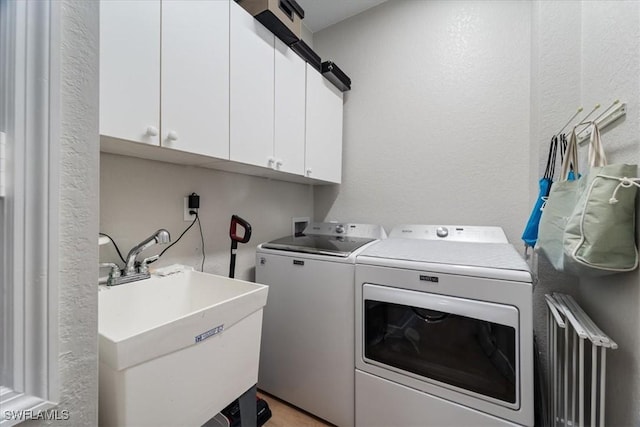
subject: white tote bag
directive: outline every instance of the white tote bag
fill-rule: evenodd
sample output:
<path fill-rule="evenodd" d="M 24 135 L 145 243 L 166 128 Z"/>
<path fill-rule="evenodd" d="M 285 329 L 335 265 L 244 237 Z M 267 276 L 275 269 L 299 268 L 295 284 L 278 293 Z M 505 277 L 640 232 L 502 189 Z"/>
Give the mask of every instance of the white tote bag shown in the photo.
<path fill-rule="evenodd" d="M 577 202 L 579 195 L 579 176 L 576 133 L 574 128 L 570 136 L 562 166 L 559 180 L 552 185 L 548 198 L 544 206 L 540 220 L 538 240 L 536 246 L 536 250 L 544 254 L 556 270 L 564 272 L 564 253 L 563 242 L 564 230 Z"/>

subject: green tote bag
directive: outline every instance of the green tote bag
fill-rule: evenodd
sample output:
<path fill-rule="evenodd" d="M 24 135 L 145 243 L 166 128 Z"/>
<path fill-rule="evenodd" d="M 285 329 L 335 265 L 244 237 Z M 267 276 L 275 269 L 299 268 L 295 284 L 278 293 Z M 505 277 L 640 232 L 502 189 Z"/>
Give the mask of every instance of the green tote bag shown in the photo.
<path fill-rule="evenodd" d="M 634 270 L 638 264 L 638 254 L 635 242 L 635 201 L 638 184 L 637 173 L 637 165 L 621 164 L 607 165 L 598 127 L 593 123 L 589 151 L 589 161 L 592 166 L 588 174 L 578 181 L 579 196 L 565 227 L 563 238 L 563 247 L 564 255 L 563 264 L 565 271 L 580 276 L 598 276 Z"/>

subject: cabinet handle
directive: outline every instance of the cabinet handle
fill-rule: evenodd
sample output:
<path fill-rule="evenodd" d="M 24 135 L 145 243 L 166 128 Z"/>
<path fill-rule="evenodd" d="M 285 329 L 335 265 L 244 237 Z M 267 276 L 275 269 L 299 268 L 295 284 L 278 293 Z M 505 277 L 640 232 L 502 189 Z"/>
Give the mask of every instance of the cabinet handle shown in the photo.
<path fill-rule="evenodd" d="M 178 135 L 176 131 L 169 131 L 167 137 L 168 140 L 171 141 L 177 141 L 178 139 Z"/>
<path fill-rule="evenodd" d="M 307 168 L 306 171 L 306 175 L 307 177 L 311 176 L 312 172 L 312 169 L 311 168 Z"/>
<path fill-rule="evenodd" d="M 149 136 L 157 136 L 159 132 L 157 127 L 153 126 L 148 126 L 146 130 L 146 135 Z"/>
<path fill-rule="evenodd" d="M 279 158 L 276 162 L 276 169 L 279 170 L 283 164 L 283 161 L 280 159 Z"/>
<path fill-rule="evenodd" d="M 274 169 L 274 164 L 276 160 L 274 157 L 270 156 L 269 158 L 268 156 L 268 167 Z"/>

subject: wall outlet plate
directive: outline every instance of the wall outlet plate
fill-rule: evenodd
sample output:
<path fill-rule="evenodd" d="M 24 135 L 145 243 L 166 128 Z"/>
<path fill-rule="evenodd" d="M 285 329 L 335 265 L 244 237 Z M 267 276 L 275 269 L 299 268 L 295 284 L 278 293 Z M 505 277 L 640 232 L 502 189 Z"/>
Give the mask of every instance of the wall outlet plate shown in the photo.
<path fill-rule="evenodd" d="M 195 209 L 189 209 L 188 207 L 188 203 L 189 197 L 185 195 L 183 203 L 183 218 L 185 222 L 192 222 L 197 217 L 193 214 L 190 214 L 189 211 Z"/>
<path fill-rule="evenodd" d="M 310 222 L 310 218 L 308 217 L 295 217 L 293 218 L 292 219 L 292 235 L 295 236 L 303 232 L 304 230 Z"/>

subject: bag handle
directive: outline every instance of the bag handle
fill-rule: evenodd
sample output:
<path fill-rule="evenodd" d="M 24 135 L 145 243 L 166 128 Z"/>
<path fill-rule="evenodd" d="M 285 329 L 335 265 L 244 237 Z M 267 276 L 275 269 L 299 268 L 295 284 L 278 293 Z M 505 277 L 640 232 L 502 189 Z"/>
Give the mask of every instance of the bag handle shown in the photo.
<path fill-rule="evenodd" d="M 546 167 L 545 172 L 543 177 L 546 179 L 552 180 L 554 175 L 555 169 L 555 163 L 557 152 L 558 142 L 558 138 L 555 134 L 551 139 Z"/>
<path fill-rule="evenodd" d="M 602 167 L 607 165 L 607 161 L 603 146 L 601 141 L 601 137 L 599 127 L 594 121 L 592 124 L 592 129 L 590 137 L 589 150 L 589 163 L 591 167 Z"/>
<path fill-rule="evenodd" d="M 574 179 L 577 179 L 579 175 L 578 162 L 576 130 L 574 126 L 570 135 L 565 154 L 562 164 L 561 173 L 561 180 L 566 182 L 569 178 L 569 175 L 572 170 L 574 173 Z"/>
<path fill-rule="evenodd" d="M 567 150 L 568 142 L 566 136 L 566 134 L 561 134 L 560 139 L 560 147 L 559 145 L 560 153 L 560 157 L 561 165 L 564 160 L 564 156 L 565 156 Z"/>
<path fill-rule="evenodd" d="M 553 181 L 554 175 L 555 177 L 556 164 L 558 152 L 560 153 L 560 161 L 561 165 L 564 160 L 565 153 L 567 148 L 567 142 L 566 135 L 563 133 L 558 135 L 554 135 L 551 139 L 548 157 L 544 175 L 543 178 Z"/>

